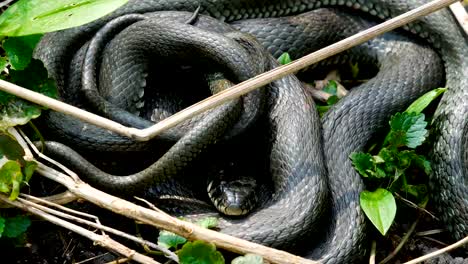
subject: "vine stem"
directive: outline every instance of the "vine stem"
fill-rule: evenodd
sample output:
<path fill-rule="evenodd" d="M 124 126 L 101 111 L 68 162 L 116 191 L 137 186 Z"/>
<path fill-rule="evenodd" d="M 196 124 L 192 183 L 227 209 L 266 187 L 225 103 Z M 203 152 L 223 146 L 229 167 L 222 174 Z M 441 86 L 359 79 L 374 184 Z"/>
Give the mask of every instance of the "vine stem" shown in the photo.
<path fill-rule="evenodd" d="M 167 118 L 152 126 L 145 129 L 138 129 L 124 126 L 116 122 L 100 116 L 32 91 L 0 79 L 0 90 L 13 94 L 19 97 L 60 112 L 70 115 L 87 122 L 139 141 L 145 141 L 150 139 L 186 120 L 191 118 L 196 115 L 256 89 L 260 88 L 273 81 L 298 71 L 320 61 L 363 43 L 384 33 L 400 27 L 417 19 L 446 7 L 458 1 L 459 0 L 435 0 L 354 35 L 336 43 L 305 56 L 290 63 L 268 71 L 205 99 Z"/>

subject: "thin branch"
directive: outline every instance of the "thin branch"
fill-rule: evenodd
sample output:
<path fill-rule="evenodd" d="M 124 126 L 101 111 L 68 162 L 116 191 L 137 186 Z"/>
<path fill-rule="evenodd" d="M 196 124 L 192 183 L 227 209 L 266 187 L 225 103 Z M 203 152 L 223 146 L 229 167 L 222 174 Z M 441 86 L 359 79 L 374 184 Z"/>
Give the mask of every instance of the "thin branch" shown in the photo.
<path fill-rule="evenodd" d="M 36 208 L 28 206 L 21 202 L 17 201 L 11 201 L 3 195 L 0 195 L 0 199 L 4 202 L 15 206 L 23 210 L 33 214 L 42 218 L 54 224 L 61 226 L 92 240 L 94 243 L 104 247 L 112 251 L 116 252 L 137 262 L 147 264 L 160 264 L 151 258 L 134 251 L 119 243 L 109 238 L 109 237 L 96 234 L 79 226 L 70 223 Z"/>
<path fill-rule="evenodd" d="M 442 233 L 446 231 L 445 229 L 434 229 L 432 230 L 422 231 L 415 233 L 415 236 L 427 236 L 431 235 L 438 234 Z"/>
<path fill-rule="evenodd" d="M 373 240 L 371 246 L 371 250 L 369 260 L 369 264 L 375 264 L 376 252 L 376 242 L 377 241 Z"/>
<path fill-rule="evenodd" d="M 463 3 L 458 2 L 451 5 L 450 4 L 450 8 L 452 12 L 462 28 L 463 28 L 466 34 L 468 34 L 468 15 L 465 9 L 462 4 Z"/>
<path fill-rule="evenodd" d="M 127 239 L 143 245 L 146 245 L 163 253 L 170 259 L 175 260 L 178 264 L 178 257 L 174 253 L 167 249 L 151 242 L 128 234 L 124 232 L 103 225 L 99 223 L 96 223 L 83 219 L 67 214 L 60 212 L 55 210 L 29 201 L 18 197 L 18 201 L 30 206 L 38 209 L 47 213 L 55 215 L 66 219 L 75 221 L 79 223 L 85 224 L 95 228 L 101 230 L 123 237 Z M 88 214 L 84 214 L 96 220 L 97 217 Z M 85 213 L 77 212 L 83 214 Z M 65 208 L 67 209 L 70 210 L 69 208 Z"/>
<path fill-rule="evenodd" d="M 416 220 L 415 220 L 404 236 L 396 248 L 384 259 L 380 262 L 378 263 L 380 264 L 384 264 L 391 260 L 391 259 L 395 257 L 402 248 L 409 238 L 414 231 L 420 218 L 420 216 L 419 214 Z"/>
<path fill-rule="evenodd" d="M 436 216 L 426 209 L 405 198 L 398 193 L 395 192 L 396 197 L 405 203 L 409 206 L 414 208 L 422 212 L 427 214 L 431 217 L 436 220 L 439 220 Z"/>
<path fill-rule="evenodd" d="M 58 194 L 45 197 L 37 198 L 43 201 L 47 201 L 55 204 L 59 204 L 61 205 L 69 203 L 78 199 L 78 197 L 70 192 L 69 191 L 65 191 L 65 192 Z M 5 204 L 0 202 L 0 208 L 12 208 L 12 206 L 8 204 Z"/>
<path fill-rule="evenodd" d="M 118 123 L 67 104 L 0 79 L 0 90 L 4 91 L 46 107 L 75 117 L 95 125 L 134 139 L 142 141 L 148 140 L 186 120 L 191 118 L 196 115 L 256 89 L 260 88 L 273 81 L 298 71 L 322 60 L 365 42 L 384 33 L 400 27 L 421 17 L 430 14 L 458 1 L 459 0 L 435 0 L 417 8 L 368 29 L 336 43 L 305 56 L 288 64 L 281 66 L 252 78 L 214 95 L 191 106 L 148 128 L 140 130 L 135 128 L 129 128 Z"/>
<path fill-rule="evenodd" d="M 54 181 L 59 182 L 80 198 L 84 199 L 103 208 L 125 216 L 139 221 L 145 224 L 169 231 L 184 237 L 190 240 L 201 240 L 213 243 L 218 247 L 237 253 L 242 254 L 250 253 L 262 256 L 265 260 L 271 263 L 279 263 L 290 264 L 294 263 L 315 264 L 320 263 L 315 261 L 310 260 L 282 251 L 234 237 L 201 227 L 191 223 L 180 220 L 163 213 L 139 206 L 117 197 L 108 194 L 92 187 L 82 181 L 76 182 L 69 177 L 39 162 L 37 172 Z"/>
<path fill-rule="evenodd" d="M 404 264 L 413 264 L 420 263 L 423 261 L 427 260 L 436 256 L 450 251 L 463 245 L 468 243 L 468 236 L 460 240 L 455 243 L 436 251 L 430 253 L 410 261 L 403 263 Z"/>

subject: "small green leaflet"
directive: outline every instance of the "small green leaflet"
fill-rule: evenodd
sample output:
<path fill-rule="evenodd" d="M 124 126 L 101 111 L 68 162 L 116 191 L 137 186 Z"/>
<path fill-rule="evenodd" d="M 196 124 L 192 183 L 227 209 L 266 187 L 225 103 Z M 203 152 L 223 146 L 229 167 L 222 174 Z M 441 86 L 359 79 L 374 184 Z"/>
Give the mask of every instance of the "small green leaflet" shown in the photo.
<path fill-rule="evenodd" d="M 231 263 L 232 264 L 263 264 L 263 258 L 260 256 L 252 254 L 246 254 L 245 256 L 241 256 L 234 259 Z"/>
<path fill-rule="evenodd" d="M 292 61 L 290 55 L 286 52 L 284 53 L 278 58 L 278 62 L 282 65 L 284 65 L 290 63 Z"/>
<path fill-rule="evenodd" d="M 337 94 L 338 85 L 337 85 L 336 81 L 332 80 L 329 80 L 327 84 L 322 90 L 327 93 L 336 96 Z"/>
<path fill-rule="evenodd" d="M 366 215 L 383 236 L 385 235 L 389 229 L 395 217 L 396 213 L 396 205 L 395 200 L 391 192 L 390 192 L 385 189 L 379 188 L 373 192 L 367 191 L 361 192 L 360 197 L 360 203 L 361 207 Z"/>
<path fill-rule="evenodd" d="M 6 237 L 13 238 L 20 236 L 22 234 L 27 230 L 31 223 L 31 220 L 26 216 L 17 215 L 17 216 L 5 219 L 5 224 L 4 228 L 3 233 L 2 235 Z"/>
<path fill-rule="evenodd" d="M 428 133 L 426 129 L 427 124 L 424 114 L 408 113 L 405 112 L 401 113 L 397 113 L 391 118 L 390 123 L 391 131 L 389 137 L 388 143 L 393 146 L 400 147 L 405 145 L 410 148 L 415 148 L 423 143 Z"/>
<path fill-rule="evenodd" d="M 224 264 L 225 262 L 224 258 L 220 252 L 216 250 L 215 244 L 210 243 L 206 243 L 202 241 L 198 241 L 191 242 L 187 242 L 177 253 L 179 260 L 181 264 Z"/>
<path fill-rule="evenodd" d="M 372 155 L 368 154 L 369 153 L 357 152 L 353 152 L 350 156 L 353 165 L 360 175 L 364 176 L 365 177 L 369 177 L 374 167 L 374 164 L 372 160 Z"/>
<path fill-rule="evenodd" d="M 8 8 L 0 17 L 0 36 L 22 36 L 50 32 L 82 25 L 97 19 L 113 11 L 124 4 L 129 0 L 67 0 L 55 1 L 33 0 L 21 0 Z"/>
<path fill-rule="evenodd" d="M 428 92 L 422 96 L 420 97 L 409 106 L 405 111 L 405 112 L 410 113 L 414 113 L 418 114 L 422 112 L 430 103 L 447 90 L 446 88 L 438 88 Z"/>

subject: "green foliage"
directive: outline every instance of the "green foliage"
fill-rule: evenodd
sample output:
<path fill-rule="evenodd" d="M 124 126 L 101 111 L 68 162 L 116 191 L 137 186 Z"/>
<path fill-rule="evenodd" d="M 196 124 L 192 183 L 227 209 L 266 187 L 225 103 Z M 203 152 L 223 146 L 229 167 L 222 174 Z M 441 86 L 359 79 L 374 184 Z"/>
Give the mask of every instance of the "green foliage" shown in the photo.
<path fill-rule="evenodd" d="M 181 250 L 177 252 L 181 264 L 224 264 L 225 262 L 224 258 L 220 252 L 216 250 L 215 244 L 210 243 L 206 243 L 202 241 L 195 241 L 193 242 L 189 242 L 184 245 Z"/>
<path fill-rule="evenodd" d="M 9 59 L 12 69 L 19 70 L 24 70 L 30 62 L 32 57 L 33 51 L 35 47 L 43 35 L 37 33 L 36 35 L 32 35 L 20 37 L 11 37 L 5 40 L 3 44 L 3 47 Z"/>
<path fill-rule="evenodd" d="M 326 112 L 335 104 L 339 101 L 339 99 L 337 95 L 338 87 L 338 86 L 337 82 L 333 80 L 329 80 L 322 90 L 323 91 L 331 95 L 327 100 L 325 105 L 321 104 L 317 104 L 317 109 L 321 117 Z"/>
<path fill-rule="evenodd" d="M 218 219 L 214 217 L 205 217 L 207 218 L 200 219 L 200 220 L 196 222 L 196 225 L 200 226 L 204 228 L 211 229 L 216 228 L 216 227 L 218 224 Z"/>
<path fill-rule="evenodd" d="M 390 227 L 396 214 L 396 205 L 395 200 L 392 193 L 383 188 L 379 188 L 372 192 L 368 191 L 361 192 L 360 197 L 360 203 L 361 207 L 366 215 L 383 236 L 386 234 Z"/>
<path fill-rule="evenodd" d="M 278 58 L 278 62 L 282 65 L 284 65 L 290 63 L 292 60 L 289 54 L 289 53 L 286 52 L 284 53 Z"/>
<path fill-rule="evenodd" d="M 394 219 L 396 210 L 395 203 L 392 192 L 401 191 L 411 195 L 419 201 L 427 201 L 427 186 L 423 184 L 412 184 L 408 183 L 408 178 L 415 175 L 415 171 L 428 175 L 431 173 L 431 165 L 428 159 L 415 151 L 415 148 L 423 144 L 426 139 L 428 132 L 426 128 L 427 124 L 425 120 L 425 116 L 422 112 L 429 104 L 432 101 L 440 95 L 445 89 L 439 88 L 427 93 L 411 104 L 405 112 L 396 114 L 390 118 L 390 131 L 385 138 L 380 148 L 375 150 L 376 154 L 360 152 L 354 152 L 350 156 L 353 165 L 359 174 L 370 181 L 369 183 L 378 183 L 378 188 L 373 192 L 365 191 L 361 193 L 360 201 L 361 207 L 367 216 L 378 230 L 379 230 L 384 236 Z M 387 184 L 386 189 L 381 188 L 383 184 Z"/>
<path fill-rule="evenodd" d="M 233 260 L 231 263 L 234 264 L 263 264 L 263 258 L 260 256 L 252 254 L 246 254 L 245 256 L 241 256 L 234 259 Z"/>
<path fill-rule="evenodd" d="M 0 217 L 0 237 L 4 236 L 5 237 L 11 238 L 15 238 L 21 235 L 27 230 L 31 223 L 31 220 L 26 216 L 17 215 L 17 216 L 12 217 L 8 218 L 4 218 Z M 2 226 L 2 221 L 3 223 L 3 229 Z"/>
<path fill-rule="evenodd" d="M 188 241 L 185 238 L 175 234 L 171 232 L 166 231 L 162 230 L 164 231 L 160 231 L 158 238 L 158 245 L 168 248 L 178 249 L 178 246 L 184 244 Z"/>
<path fill-rule="evenodd" d="M 22 36 L 55 31 L 72 27 L 79 26 L 97 19 L 113 11 L 127 2 L 129 0 L 68 0 L 54 1 L 32 0 L 20 0 L 7 9 L 0 17 L 0 36 Z"/>

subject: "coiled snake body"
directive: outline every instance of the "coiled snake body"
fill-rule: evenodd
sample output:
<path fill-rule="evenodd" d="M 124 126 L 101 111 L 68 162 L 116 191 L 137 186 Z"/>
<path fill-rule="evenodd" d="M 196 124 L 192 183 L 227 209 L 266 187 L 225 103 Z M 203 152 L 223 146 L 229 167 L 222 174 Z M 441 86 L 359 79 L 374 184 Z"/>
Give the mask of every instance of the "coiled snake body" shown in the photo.
<path fill-rule="evenodd" d="M 362 181 L 352 167 L 348 157 L 351 152 L 360 150 L 375 133 L 385 126 L 390 115 L 401 110 L 425 91 L 443 85 L 443 74 L 445 69 L 446 85 L 449 89 L 442 99 L 434 118 L 435 140 L 432 156 L 435 171 L 431 176 L 434 198 L 440 208 L 454 208 L 440 213 L 457 239 L 468 233 L 467 132 L 468 92 L 467 41 L 446 9 L 422 19 L 406 28 L 430 42 L 440 55 L 442 60 L 427 46 L 410 41 L 404 36 L 387 34 L 351 50 L 346 56 L 376 62 L 380 68 L 379 74 L 368 82 L 354 89 L 320 120 L 310 99 L 294 75 L 273 82 L 267 89 L 257 91 L 212 110 L 165 133 L 150 144 L 170 144 L 169 150 L 157 161 L 141 172 L 121 177 L 103 173 L 71 149 L 59 143 L 49 142 L 46 149 L 71 166 L 93 184 L 111 191 L 137 192 L 147 185 L 156 185 L 181 172 L 205 149 L 217 143 L 241 137 L 242 131 L 255 130 L 257 121 L 266 124 L 262 131 L 267 131 L 269 172 L 273 187 L 272 195 L 262 201 L 256 211 L 241 219 L 226 219 L 222 231 L 242 238 L 277 247 L 291 249 L 304 244 L 307 256 L 328 263 L 358 263 L 365 254 L 365 221 L 358 203 L 359 192 L 363 189 Z M 359 18 L 334 9 L 321 9 L 308 13 L 303 12 L 321 7 L 343 6 L 364 12 L 382 19 L 396 15 L 420 5 L 426 1 L 322 0 L 238 0 L 234 1 L 214 0 L 191 1 L 149 0 L 135 0 L 100 20 L 78 28 L 47 34 L 36 49 L 35 56 L 43 60 L 51 75 L 57 82 L 63 100 L 92 109 L 127 124 L 143 127 L 152 123 L 129 113 L 142 110 L 141 99 L 149 63 L 156 58 L 168 64 L 175 59 L 186 65 L 191 58 L 199 66 L 206 67 L 208 76 L 221 69 L 223 76 L 237 83 L 276 66 L 276 62 L 250 37 L 237 32 L 233 27 L 251 34 L 275 56 L 287 50 L 295 57 L 318 48 L 309 42 L 313 36 L 320 40 L 322 47 L 371 25 Z M 48 124 L 64 142 L 83 149 L 122 151 L 131 151 L 149 147 L 52 111 L 47 116 Z M 155 12 L 166 10 L 194 11 L 200 5 L 200 13 L 213 17 L 199 16 L 191 26 L 188 22 L 193 14 L 185 12 Z M 155 122 L 178 109 L 166 109 L 153 116 Z M 217 20 L 232 21 L 261 17 L 271 18 L 234 22 L 232 27 Z M 305 14 L 284 18 L 273 18 L 299 14 Z M 120 31 L 112 41 L 110 35 Z M 93 100 L 84 104 L 85 96 Z M 99 63 L 94 59 L 101 56 L 103 60 Z M 86 42 L 97 32 L 93 40 Z"/>

